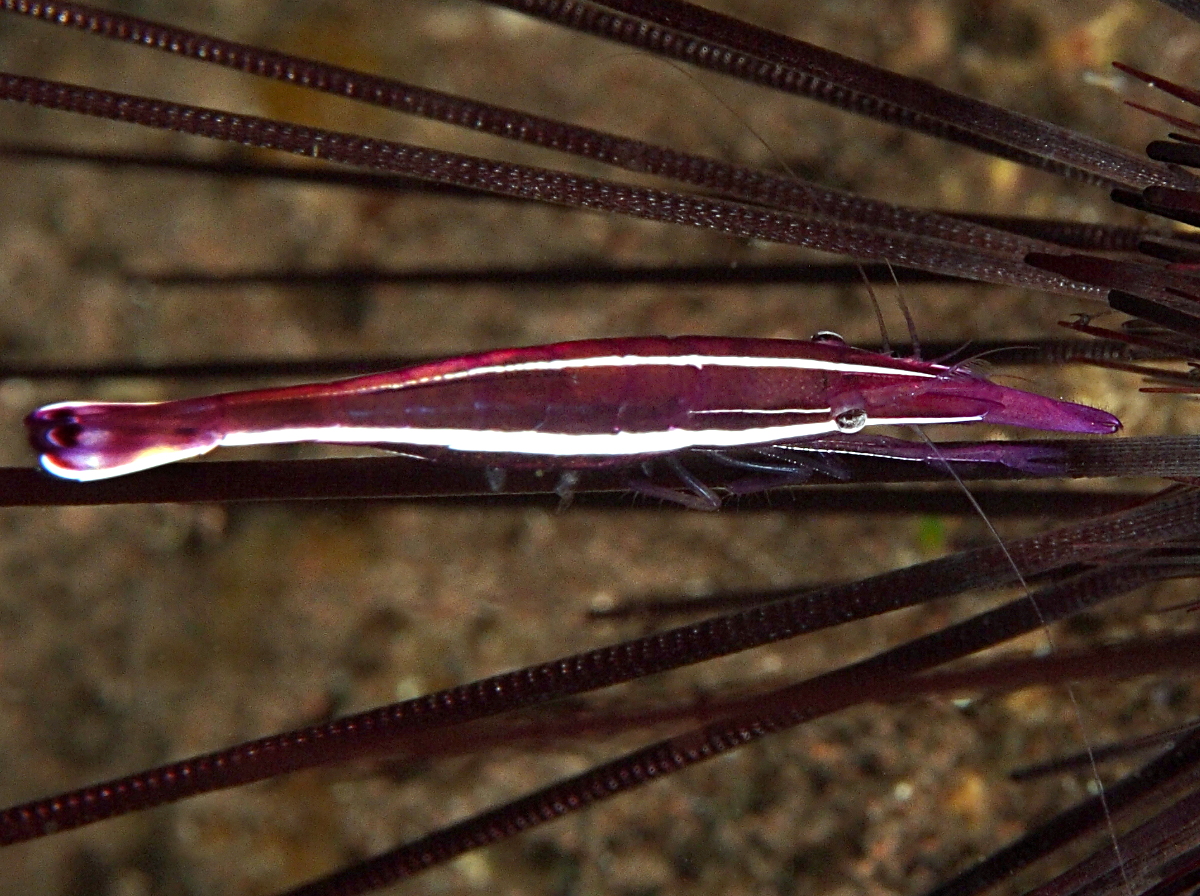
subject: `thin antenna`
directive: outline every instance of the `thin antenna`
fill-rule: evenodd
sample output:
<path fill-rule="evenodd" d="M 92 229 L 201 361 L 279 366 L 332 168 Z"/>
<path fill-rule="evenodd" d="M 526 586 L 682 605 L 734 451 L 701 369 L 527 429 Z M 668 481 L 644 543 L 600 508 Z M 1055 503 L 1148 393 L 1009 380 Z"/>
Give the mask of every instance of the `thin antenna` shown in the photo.
<path fill-rule="evenodd" d="M 658 63 L 674 70 L 676 74 L 690 81 L 724 109 L 728 115 L 750 134 L 766 151 L 785 174 L 794 180 L 801 180 L 798 174 L 776 150 L 773 145 L 754 128 L 746 117 L 733 105 L 725 100 L 717 90 L 694 73 L 675 61 L 658 55 L 649 56 L 639 51 L 611 53 L 606 60 L 632 58 L 642 62 L 648 61 Z"/>
<path fill-rule="evenodd" d="M 869 278 L 861 262 L 856 260 L 855 263 L 864 282 L 875 314 L 880 332 L 882 353 L 888 355 L 892 354 L 888 332 L 881 307 Z"/>
<path fill-rule="evenodd" d="M 900 282 L 889 259 L 883 259 L 885 264 L 896 288 L 897 294 L 897 302 L 904 318 L 911 342 L 914 358 L 920 359 L 922 354 L 916 326 L 908 305 L 904 297 Z"/>
<path fill-rule="evenodd" d="M 974 510 L 990 533 L 1005 556 L 1041 624 L 1049 652 L 1056 653 L 1057 649 L 1049 624 L 1018 565 L 999 533 L 974 496 L 953 467 L 921 427 L 915 424 L 913 428 L 927 444 L 936 460 L 950 475 L 961 489 Z M 1126 892 L 1133 896 L 1134 890 L 1122 852 L 1107 798 L 1107 793 L 1099 771 L 1095 748 L 1088 734 L 1081 707 L 1072 684 L 1068 681 L 1066 688 L 1077 726 L 1082 739 L 1108 832 L 1117 864 L 1120 869 Z"/>

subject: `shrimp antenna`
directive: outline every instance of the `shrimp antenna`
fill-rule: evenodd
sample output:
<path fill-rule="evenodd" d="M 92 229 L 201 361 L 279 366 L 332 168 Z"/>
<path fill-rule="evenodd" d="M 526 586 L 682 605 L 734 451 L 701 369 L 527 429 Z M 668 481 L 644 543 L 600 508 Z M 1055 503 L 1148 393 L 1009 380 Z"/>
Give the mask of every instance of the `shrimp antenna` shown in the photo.
<path fill-rule="evenodd" d="M 719 91 L 683 66 L 669 59 L 655 56 L 650 59 L 656 62 L 661 62 L 683 77 L 691 81 L 726 111 L 728 115 L 748 132 L 767 152 L 786 175 L 796 180 L 802 179 L 769 141 L 763 136 L 737 108 L 723 98 Z M 640 56 L 634 52 L 626 54 L 617 54 L 617 56 Z"/>
<path fill-rule="evenodd" d="M 925 432 L 922 426 L 913 424 L 913 428 L 929 448 L 934 458 L 952 477 L 1003 553 L 1013 571 L 1019 585 L 1040 621 L 1049 652 L 1057 653 L 1057 647 L 1048 622 L 1025 577 L 1006 544 L 980 504 L 957 472 Z M 1104 817 L 1115 860 L 1120 870 L 1126 892 L 1132 896 L 1134 891 L 1110 809 L 1106 790 L 1099 772 L 1095 746 L 1088 734 L 1082 711 L 1073 685 L 1068 681 L 1065 686 L 1082 741 Z"/>
<path fill-rule="evenodd" d="M 903 290 L 892 263 L 887 259 L 883 260 L 896 288 L 898 305 L 904 318 L 912 347 L 912 356 L 917 359 L 921 358 L 920 342 L 918 336 L 916 326 L 909 307 L 904 297 Z"/>
<path fill-rule="evenodd" d="M 1001 355 L 1014 349 L 1035 349 L 1033 345 L 1017 343 L 978 352 L 962 359 L 950 365 L 954 371 L 985 372 L 992 368 L 992 362 L 988 360 L 990 356 Z M 958 349 L 935 360 L 936 363 L 944 363 L 955 354 L 968 348 L 971 344 L 969 341 Z M 1015 377 L 1023 382 L 1030 382 L 1030 377 Z M 1005 374 L 1011 377 L 1016 375 L 1010 374 Z"/>
<path fill-rule="evenodd" d="M 892 351 L 885 321 L 880 304 L 862 262 L 856 261 L 855 263 L 866 287 L 868 295 L 876 317 L 881 337 L 882 354 L 892 355 Z"/>

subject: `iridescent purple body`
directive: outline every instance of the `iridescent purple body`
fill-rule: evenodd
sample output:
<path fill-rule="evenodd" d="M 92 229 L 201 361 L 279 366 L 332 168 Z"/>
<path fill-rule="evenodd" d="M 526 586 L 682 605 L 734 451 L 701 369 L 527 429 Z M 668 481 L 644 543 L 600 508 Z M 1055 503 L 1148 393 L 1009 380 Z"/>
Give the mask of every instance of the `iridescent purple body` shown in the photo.
<path fill-rule="evenodd" d="M 39 408 L 26 419 L 30 438 L 44 469 L 62 478 L 89 481 L 125 474 L 205 453 L 219 446 L 314 442 L 372 445 L 436 459 L 446 458 L 493 467 L 517 464 L 570 469 L 625 464 L 694 448 L 717 450 L 794 443 L 832 433 L 854 433 L 870 425 L 983 422 L 1065 432 L 1110 433 L 1120 428 L 1119 420 L 1103 411 L 998 385 L 967 369 L 857 350 L 828 333 L 809 341 L 702 337 L 601 339 L 494 351 L 329 383 L 257 390 L 149 404 L 67 402 Z"/>

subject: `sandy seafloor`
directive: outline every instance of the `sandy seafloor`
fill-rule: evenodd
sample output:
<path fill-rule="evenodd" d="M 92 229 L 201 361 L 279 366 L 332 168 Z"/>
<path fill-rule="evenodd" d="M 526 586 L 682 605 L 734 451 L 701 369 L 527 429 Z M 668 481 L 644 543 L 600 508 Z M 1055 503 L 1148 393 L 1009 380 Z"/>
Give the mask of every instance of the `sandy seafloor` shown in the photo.
<path fill-rule="evenodd" d="M 695 593 L 861 576 L 986 538 L 978 522 L 907 517 L 629 513 L 518 511 L 347 506 L 168 506 L 3 511 L 0 522 L 0 803 L 26 799 L 638 633 L 640 626 L 587 623 L 588 606 L 642 593 Z M 355 295 L 262 288 L 166 290 L 125 284 L 120 269 L 221 271 L 344 263 L 413 266 L 787 259 L 796 251 L 595 215 L 498 203 L 389 198 L 328 188 L 254 184 L 5 161 L 0 201 L 0 361 L 90 362 L 447 353 L 581 337 L 672 332 L 803 337 L 820 328 L 874 342 L 875 324 L 864 289 L 374 289 Z M 1003 780 L 1008 767 L 1081 747 L 1081 737 L 1063 692 L 1042 690 L 960 706 L 942 700 L 848 712 L 737 753 L 408 882 L 396 892 L 574 894 L 917 893 L 1083 793 L 1086 777 L 1017 786 Z M 1105 196 L 827 110 L 676 68 L 469 2 L 143 2 L 120 4 L 135 12 L 731 159 L 772 166 L 776 154 L 816 180 L 899 201 L 977 210 L 1105 219 Z M 386 774 L 360 767 L 313 772 L 188 802 L 0 852 L 0 893 L 266 895 L 598 762 L 639 740 L 622 741 L 430 761 Z M 1112 57 L 1171 76 L 1192 77 L 1200 33 L 1166 11 L 1126 2 L 763 2 L 720 4 L 809 40 L 1139 148 L 1156 130 L 1095 81 Z M 550 156 L 28 23 L 0 17 L 3 68 L 541 163 Z M 979 607 L 959 601 L 659 678 L 631 692 L 648 698 L 713 694 L 734 683 L 809 675 Z M 922 333 L 940 339 L 1041 336 L 1078 306 L 1009 290 L 907 288 Z M 1186 680 L 1079 687 L 1079 704 L 1092 742 L 1154 730 L 1196 712 Z M 0 106 L 0 139 L 214 155 L 221 148 L 199 141 Z M 0 382 L 0 462 L 29 465 L 19 420 L 37 402 L 87 396 L 144 400 L 184 394 L 196 385 L 134 381 L 27 383 Z M 1134 381 L 1092 372 L 1066 381 L 1036 370 L 1034 387 L 1101 404 L 1123 415 L 1132 433 L 1177 431 L 1188 424 L 1187 405 L 1138 396 Z M 1059 634 L 1060 643 L 1162 630 L 1190 621 L 1146 611 L 1166 596 L 1133 595 L 1102 617 Z"/>

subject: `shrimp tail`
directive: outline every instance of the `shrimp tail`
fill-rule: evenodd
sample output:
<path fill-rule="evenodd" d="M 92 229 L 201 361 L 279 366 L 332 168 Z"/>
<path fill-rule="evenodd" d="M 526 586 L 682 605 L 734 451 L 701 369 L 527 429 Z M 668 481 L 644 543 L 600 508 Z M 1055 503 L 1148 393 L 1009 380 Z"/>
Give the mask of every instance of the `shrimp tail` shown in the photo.
<path fill-rule="evenodd" d="M 188 402 L 138 403 L 102 403 L 64 402 L 39 408 L 25 419 L 28 436 L 43 468 L 55 476 L 81 482 L 88 482 L 140 471 L 207 453 L 220 443 L 221 433 L 209 425 L 212 417 L 189 408 Z"/>

